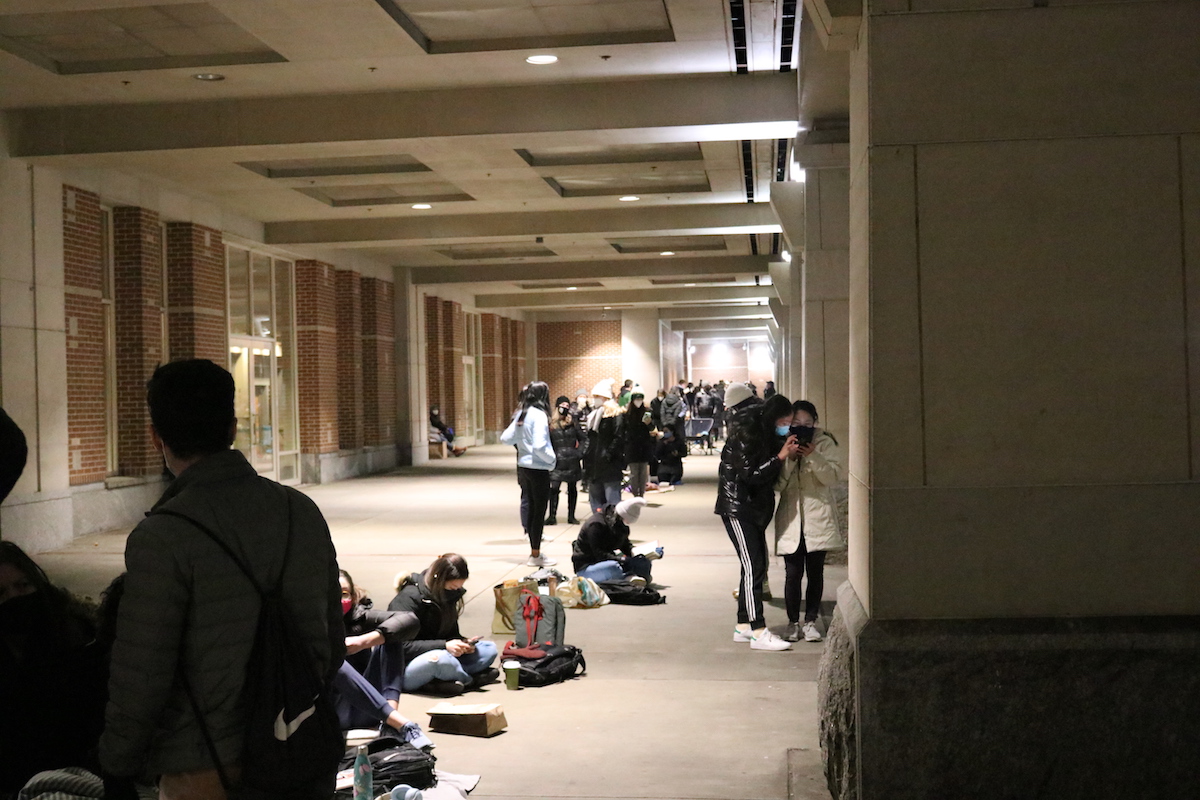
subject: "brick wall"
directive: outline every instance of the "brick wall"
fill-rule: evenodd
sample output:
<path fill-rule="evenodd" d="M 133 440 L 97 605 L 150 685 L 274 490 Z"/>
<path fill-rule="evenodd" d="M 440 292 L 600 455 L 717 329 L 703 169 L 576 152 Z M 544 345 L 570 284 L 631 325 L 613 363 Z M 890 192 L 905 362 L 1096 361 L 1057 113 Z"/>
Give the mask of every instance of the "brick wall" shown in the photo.
<path fill-rule="evenodd" d="M 445 412 L 444 395 L 444 360 L 442 355 L 444 335 L 443 324 L 443 304 L 439 298 L 427 295 L 424 299 L 425 311 L 425 320 L 427 387 L 427 403 L 429 408 L 436 407 Z"/>
<path fill-rule="evenodd" d="M 316 260 L 302 260 L 295 263 L 298 401 L 300 418 L 300 445 L 302 453 L 315 454 L 337 452 L 339 445 L 337 297 L 335 271 L 331 265 Z"/>
<path fill-rule="evenodd" d="M 508 422 L 510 401 L 505 393 L 505 376 L 506 368 L 502 359 L 504 321 L 501 316 L 484 312 L 481 316 L 481 336 L 482 342 L 480 364 L 483 386 L 484 426 L 486 430 L 494 431 L 503 430 Z"/>
<path fill-rule="evenodd" d="M 337 317 L 337 380 L 339 447 L 343 449 L 356 449 L 362 447 L 364 442 L 364 389 L 363 360 L 362 279 L 360 273 L 339 269 L 336 273 Z"/>
<path fill-rule="evenodd" d="M 107 468 L 107 436 L 105 380 L 105 340 L 102 299 L 103 262 L 100 207 L 97 194 L 64 185 L 63 190 L 63 223 L 66 338 L 67 422 L 70 445 L 69 480 L 72 485 L 91 483 L 105 479 Z"/>
<path fill-rule="evenodd" d="M 727 343 L 697 343 L 691 360 L 692 372 L 688 379 L 697 382 L 706 381 L 714 384 L 721 380 L 728 382 L 753 382 L 761 392 L 767 380 L 773 380 L 773 364 L 770 360 L 769 350 L 766 342 L 751 342 L 746 349 L 740 340 Z"/>
<path fill-rule="evenodd" d="M 460 432 L 466 431 L 469 426 L 465 417 L 464 394 L 464 372 L 462 359 L 465 353 L 465 316 L 460 303 L 452 301 L 443 301 L 442 328 L 443 389 L 442 400 L 442 417 L 449 426 Z"/>
<path fill-rule="evenodd" d="M 162 239 L 158 213 L 137 207 L 118 207 L 113 209 L 114 247 L 114 293 L 116 340 L 116 370 L 118 417 L 118 470 L 123 476 L 158 475 L 162 468 L 162 457 L 155 451 L 148 435 L 149 415 L 145 399 L 146 383 L 157 365 L 167 360 L 162 350 L 163 330 L 162 298 L 163 292 Z"/>
<path fill-rule="evenodd" d="M 221 231 L 191 223 L 173 222 L 166 225 L 167 247 L 167 271 L 168 329 L 170 360 L 193 358 L 208 359 L 224 367 L 228 365 L 228 339 L 225 250 Z"/>
<path fill-rule="evenodd" d="M 537 335 L 538 351 L 536 355 L 538 377 L 549 385 L 552 400 L 562 394 L 574 399 L 579 389 L 589 393 L 596 383 L 603 379 L 615 379 L 619 384 L 622 379 L 622 337 L 620 320 L 538 323 Z"/>
<path fill-rule="evenodd" d="M 396 377 L 394 355 L 395 330 L 394 285 L 386 281 L 370 278 L 362 278 L 362 358 L 364 439 L 367 446 L 395 445 L 396 391 Z"/>

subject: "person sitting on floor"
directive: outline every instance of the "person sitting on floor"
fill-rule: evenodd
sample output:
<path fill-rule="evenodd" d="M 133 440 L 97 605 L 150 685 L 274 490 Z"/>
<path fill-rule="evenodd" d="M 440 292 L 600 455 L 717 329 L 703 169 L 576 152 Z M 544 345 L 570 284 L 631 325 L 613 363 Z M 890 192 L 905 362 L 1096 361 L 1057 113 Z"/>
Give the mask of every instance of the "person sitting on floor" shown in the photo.
<path fill-rule="evenodd" d="M 76 724 L 83 699 L 80 687 L 86 680 L 81 657 L 95 630 L 92 612 L 69 592 L 52 584 L 44 571 L 14 542 L 0 542 L 0 796 L 17 793 L 29 778 L 40 771 L 69 766 L 91 766 L 97 733 L 93 726 Z"/>
<path fill-rule="evenodd" d="M 672 491 L 675 486 L 682 484 L 683 470 L 683 459 L 687 454 L 686 442 L 677 436 L 673 428 L 666 428 L 661 438 L 656 444 L 656 457 L 658 461 L 658 469 L 657 473 L 658 487 L 659 491 Z"/>
<path fill-rule="evenodd" d="M 651 581 L 651 565 L 648 556 L 633 554 L 629 525 L 637 521 L 647 501 L 641 497 L 633 497 L 615 505 L 609 505 L 584 521 L 578 537 L 572 544 L 572 560 L 576 575 L 600 582 L 618 580 L 627 577 L 636 584 L 645 585 Z M 655 555 L 660 558 L 662 554 L 660 547 Z"/>
<path fill-rule="evenodd" d="M 429 414 L 429 435 L 431 443 L 445 442 L 454 456 L 461 456 L 466 452 L 466 448 L 453 446 L 455 435 L 453 428 L 449 427 L 441 417 L 439 407 L 435 405 L 430 407 Z"/>
<path fill-rule="evenodd" d="M 345 631 L 346 657 L 333 681 L 333 699 L 342 729 L 380 726 L 395 728 L 403 739 L 422 749 L 429 749 L 434 746 L 418 725 L 399 713 L 398 708 L 402 685 L 405 659 L 402 643 L 417 634 L 419 626 L 414 614 L 394 610 L 382 611 L 375 609 L 364 591 L 356 587 L 348 571 L 339 570 Z"/>
<path fill-rule="evenodd" d="M 459 624 L 465 580 L 470 576 L 466 559 L 455 553 L 447 553 L 437 558 L 424 572 L 398 576 L 396 585 L 397 593 L 389 605 L 390 610 L 412 613 L 421 625 L 414 639 L 403 644 L 407 661 L 402 682 L 406 692 L 420 690 L 441 696 L 455 696 L 469 689 L 477 689 L 499 678 L 499 671 L 491 666 L 497 655 L 496 643 L 477 637 L 465 638 L 460 631 Z"/>

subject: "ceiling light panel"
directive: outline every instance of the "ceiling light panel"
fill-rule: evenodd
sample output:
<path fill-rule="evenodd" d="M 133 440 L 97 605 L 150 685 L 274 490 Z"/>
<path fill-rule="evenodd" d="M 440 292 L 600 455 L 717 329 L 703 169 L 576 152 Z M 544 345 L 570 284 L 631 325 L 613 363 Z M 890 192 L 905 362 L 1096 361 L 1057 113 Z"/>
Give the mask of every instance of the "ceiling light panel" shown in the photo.
<path fill-rule="evenodd" d="M 553 48 L 675 41 L 664 0 L 375 0 L 426 52 L 431 54 L 507 50 L 545 51 Z"/>
<path fill-rule="evenodd" d="M 0 48 L 57 74 L 78 74 L 282 62 L 288 60 L 207 3 L 185 3 L 176 5 L 158 5 L 75 11 L 0 15 Z"/>
<path fill-rule="evenodd" d="M 543 179 L 563 197 L 575 197 L 662 194 L 705 193 L 712 191 L 706 173 L 702 168 L 679 170 L 645 170 L 632 174 L 625 170 L 620 170 L 607 174 L 596 169 L 573 171 L 558 171 Z"/>
<path fill-rule="evenodd" d="M 515 150 L 530 166 L 538 167 L 549 166 L 578 165 L 629 164 L 665 162 L 703 162 L 704 158 L 699 143 L 684 142 L 680 143 L 659 143 L 557 147 L 522 149 Z"/>

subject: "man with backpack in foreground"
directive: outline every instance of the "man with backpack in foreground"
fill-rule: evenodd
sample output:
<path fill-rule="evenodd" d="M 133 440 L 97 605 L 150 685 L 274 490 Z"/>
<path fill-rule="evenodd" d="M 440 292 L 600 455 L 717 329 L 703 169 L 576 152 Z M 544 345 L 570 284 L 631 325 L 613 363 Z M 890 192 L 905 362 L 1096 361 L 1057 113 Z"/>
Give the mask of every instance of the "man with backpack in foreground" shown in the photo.
<path fill-rule="evenodd" d="M 127 575 L 112 655 L 106 727 L 99 746 L 108 798 L 135 798 L 134 778 L 158 776 L 161 800 L 224 800 L 228 798 L 329 799 L 344 746 L 328 696 L 329 682 L 343 660 L 345 648 L 336 554 L 323 515 L 306 495 L 259 476 L 240 451 L 230 449 L 235 437 L 234 384 L 231 374 L 210 361 L 190 360 L 158 367 L 148 385 L 152 440 L 175 478 L 148 516 L 129 534 L 125 555 Z"/>

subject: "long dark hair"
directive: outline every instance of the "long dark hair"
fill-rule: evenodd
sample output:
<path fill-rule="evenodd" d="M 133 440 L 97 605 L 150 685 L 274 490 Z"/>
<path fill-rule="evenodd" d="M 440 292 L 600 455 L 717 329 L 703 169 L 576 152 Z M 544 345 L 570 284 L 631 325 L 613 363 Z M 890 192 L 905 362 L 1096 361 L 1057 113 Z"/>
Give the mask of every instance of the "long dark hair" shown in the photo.
<path fill-rule="evenodd" d="M 752 453 L 765 452 L 773 448 L 777 449 L 778 436 L 774 429 L 776 420 L 792 414 L 791 401 L 777 393 L 764 402 L 750 405 L 737 413 L 729 440 L 740 440 L 746 451 Z"/>
<path fill-rule="evenodd" d="M 549 386 L 543 381 L 532 381 L 522 388 L 518 398 L 518 411 L 520 415 L 519 423 L 523 423 L 527 412 L 530 408 L 538 408 L 549 417 Z"/>
<path fill-rule="evenodd" d="M 446 597 L 445 585 L 448 581 L 459 580 L 466 580 L 469 576 L 469 570 L 465 558 L 457 553 L 445 553 L 434 560 L 426 572 L 425 581 L 435 601 L 440 605 L 444 604 Z M 463 604 L 460 598 L 459 605 Z"/>

